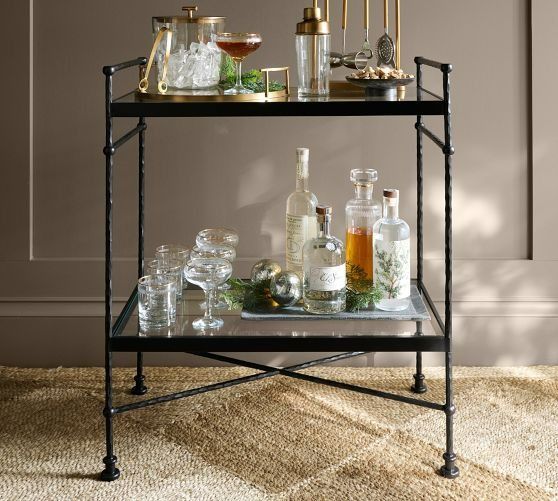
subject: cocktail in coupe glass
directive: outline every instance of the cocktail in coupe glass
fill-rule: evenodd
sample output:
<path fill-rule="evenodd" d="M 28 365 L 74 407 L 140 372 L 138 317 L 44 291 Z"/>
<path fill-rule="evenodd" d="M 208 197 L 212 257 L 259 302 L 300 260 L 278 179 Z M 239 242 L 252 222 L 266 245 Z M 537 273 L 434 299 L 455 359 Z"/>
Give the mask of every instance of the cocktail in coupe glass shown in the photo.
<path fill-rule="evenodd" d="M 228 280 L 232 273 L 232 266 L 230 262 L 224 259 L 216 258 L 199 258 L 192 259 L 187 263 L 186 270 L 188 281 L 198 286 L 204 290 L 206 298 L 205 316 L 192 321 L 193 328 L 198 330 L 215 329 L 220 328 L 223 324 L 223 319 L 212 316 L 212 305 L 211 296 L 214 289 Z"/>
<path fill-rule="evenodd" d="M 224 94 L 229 95 L 249 94 L 254 92 L 242 86 L 242 63 L 245 58 L 260 47 L 262 43 L 262 39 L 261 35 L 253 33 L 219 33 L 216 40 L 217 46 L 231 57 L 235 64 L 235 86 L 224 91 Z"/>

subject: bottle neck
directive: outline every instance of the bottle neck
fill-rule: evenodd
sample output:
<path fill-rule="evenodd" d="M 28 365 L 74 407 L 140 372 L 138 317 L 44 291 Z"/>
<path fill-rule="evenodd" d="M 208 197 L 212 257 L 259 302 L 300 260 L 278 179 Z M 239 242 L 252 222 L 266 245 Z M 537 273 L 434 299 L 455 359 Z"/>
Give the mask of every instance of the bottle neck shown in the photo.
<path fill-rule="evenodd" d="M 298 162 L 297 165 L 296 188 L 296 192 L 308 192 L 308 162 Z"/>
<path fill-rule="evenodd" d="M 328 217 L 325 221 L 323 220 L 319 220 L 318 227 L 318 237 L 329 237 L 330 235 L 330 226 L 331 222 L 329 218 Z"/>
<path fill-rule="evenodd" d="M 355 187 L 355 195 L 357 199 L 361 199 L 372 200 L 373 194 L 373 185 L 362 185 L 356 184 Z"/>
<path fill-rule="evenodd" d="M 384 211 L 384 218 L 390 220 L 395 220 L 399 219 L 399 210 L 398 203 L 393 204 L 393 202 L 389 202 L 384 199 L 383 209 Z"/>

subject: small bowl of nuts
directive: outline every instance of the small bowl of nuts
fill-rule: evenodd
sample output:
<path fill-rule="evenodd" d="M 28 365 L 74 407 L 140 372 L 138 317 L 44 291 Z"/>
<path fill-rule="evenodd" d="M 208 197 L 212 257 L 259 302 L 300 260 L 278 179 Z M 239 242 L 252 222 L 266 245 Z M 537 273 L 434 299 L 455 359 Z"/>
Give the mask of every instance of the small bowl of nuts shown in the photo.
<path fill-rule="evenodd" d="M 405 73 L 403 70 L 389 67 L 374 67 L 367 66 L 365 69 L 359 70 L 345 77 L 347 81 L 356 86 L 362 87 L 366 89 L 366 94 L 372 96 L 376 95 L 381 96 L 392 94 L 399 87 L 408 85 L 416 80 L 414 75 Z"/>

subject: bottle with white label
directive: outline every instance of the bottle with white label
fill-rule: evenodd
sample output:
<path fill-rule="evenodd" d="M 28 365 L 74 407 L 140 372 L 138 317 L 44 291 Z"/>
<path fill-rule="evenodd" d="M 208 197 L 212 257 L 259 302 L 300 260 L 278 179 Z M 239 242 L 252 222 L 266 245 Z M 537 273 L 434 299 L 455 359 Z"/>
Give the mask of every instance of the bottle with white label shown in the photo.
<path fill-rule="evenodd" d="M 374 226 L 373 236 L 374 260 L 374 270 L 373 275 L 375 285 L 379 286 L 383 292 L 383 299 L 375 306 L 379 309 L 387 311 L 401 311 L 409 308 L 410 298 L 410 232 L 409 225 L 403 220 L 399 218 L 399 191 L 395 189 L 385 189 L 383 193 L 383 218 L 377 221 Z"/>
<path fill-rule="evenodd" d="M 305 243 L 303 253 L 304 270 L 303 277 L 303 299 L 304 309 L 308 312 L 316 314 L 331 314 L 346 310 L 346 259 L 344 245 L 340 240 L 330 235 L 330 227 L 332 215 L 332 207 L 318 204 L 317 208 L 318 236 Z"/>
<path fill-rule="evenodd" d="M 317 198 L 308 188 L 309 164 L 309 148 L 297 148 L 296 189 L 287 199 L 286 214 L 286 269 L 297 273 L 302 279 L 303 261 L 303 248 L 305 243 L 316 236 L 317 232 L 316 214 Z"/>

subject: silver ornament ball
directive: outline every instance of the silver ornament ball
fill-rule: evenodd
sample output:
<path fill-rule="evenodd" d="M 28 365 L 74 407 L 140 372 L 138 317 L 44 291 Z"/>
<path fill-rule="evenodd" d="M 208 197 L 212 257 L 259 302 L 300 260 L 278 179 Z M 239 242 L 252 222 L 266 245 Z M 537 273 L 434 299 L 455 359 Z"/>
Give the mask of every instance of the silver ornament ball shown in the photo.
<path fill-rule="evenodd" d="M 270 286 L 270 292 L 273 300 L 282 306 L 291 306 L 297 303 L 302 298 L 302 283 L 300 277 L 295 272 L 289 271 L 284 271 L 272 278 Z"/>
<path fill-rule="evenodd" d="M 255 264 L 252 269 L 251 276 L 252 282 L 257 283 L 268 280 L 271 280 L 275 276 L 281 273 L 281 267 L 278 263 L 273 261 L 269 259 L 262 259 Z"/>

